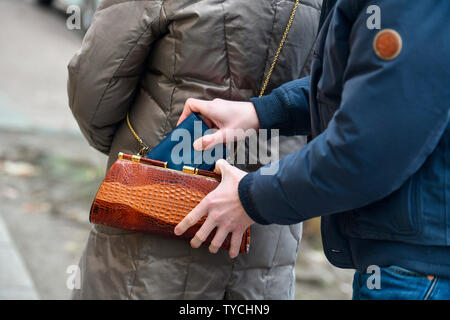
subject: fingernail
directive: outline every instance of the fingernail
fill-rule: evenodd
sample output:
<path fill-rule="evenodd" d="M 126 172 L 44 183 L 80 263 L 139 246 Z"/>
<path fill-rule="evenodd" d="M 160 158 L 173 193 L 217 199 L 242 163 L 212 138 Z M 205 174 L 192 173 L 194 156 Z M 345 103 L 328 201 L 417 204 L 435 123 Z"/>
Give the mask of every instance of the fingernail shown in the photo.
<path fill-rule="evenodd" d="M 212 247 L 211 248 L 210 246 L 209 251 L 211 254 L 216 254 L 218 252 L 218 248 Z"/>
<path fill-rule="evenodd" d="M 195 242 L 192 240 L 190 242 L 191 247 L 195 249 L 199 248 L 200 246 L 200 244 Z"/>

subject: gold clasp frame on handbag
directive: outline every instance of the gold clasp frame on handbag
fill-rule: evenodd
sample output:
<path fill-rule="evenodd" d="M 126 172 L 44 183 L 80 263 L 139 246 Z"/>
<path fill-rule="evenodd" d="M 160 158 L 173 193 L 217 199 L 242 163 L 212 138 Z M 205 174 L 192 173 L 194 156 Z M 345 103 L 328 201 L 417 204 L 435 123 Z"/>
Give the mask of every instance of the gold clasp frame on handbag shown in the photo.
<path fill-rule="evenodd" d="M 167 168 L 167 162 L 163 162 L 158 160 L 149 159 L 138 155 L 132 155 L 126 154 L 122 152 L 119 152 L 118 157 L 119 160 L 126 160 L 144 164 L 156 166 L 162 168 L 169 170 L 178 171 L 178 170 L 171 169 Z M 219 181 L 221 180 L 221 175 L 214 172 L 209 171 L 196 168 L 188 166 L 184 166 L 181 172 L 194 175 L 198 175 L 215 179 Z"/>

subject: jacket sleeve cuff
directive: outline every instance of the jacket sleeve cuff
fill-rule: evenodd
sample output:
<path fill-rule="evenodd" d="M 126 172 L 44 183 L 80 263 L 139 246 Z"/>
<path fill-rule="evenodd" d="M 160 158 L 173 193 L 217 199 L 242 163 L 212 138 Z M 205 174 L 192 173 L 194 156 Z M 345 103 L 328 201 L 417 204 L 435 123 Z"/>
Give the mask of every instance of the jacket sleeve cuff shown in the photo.
<path fill-rule="evenodd" d="M 285 123 L 289 122 L 287 115 L 283 108 L 282 102 L 276 94 L 272 93 L 271 94 L 264 96 L 260 98 L 251 98 L 250 101 L 254 104 L 255 108 L 260 124 L 260 129 L 270 129 L 283 127 Z"/>
<path fill-rule="evenodd" d="M 250 191 L 253 181 L 253 173 L 248 173 L 240 182 L 238 188 L 238 192 L 241 203 L 244 209 L 251 219 L 257 223 L 263 225 L 267 225 L 272 224 L 262 217 L 258 212 L 255 204 L 251 195 L 251 191 Z"/>

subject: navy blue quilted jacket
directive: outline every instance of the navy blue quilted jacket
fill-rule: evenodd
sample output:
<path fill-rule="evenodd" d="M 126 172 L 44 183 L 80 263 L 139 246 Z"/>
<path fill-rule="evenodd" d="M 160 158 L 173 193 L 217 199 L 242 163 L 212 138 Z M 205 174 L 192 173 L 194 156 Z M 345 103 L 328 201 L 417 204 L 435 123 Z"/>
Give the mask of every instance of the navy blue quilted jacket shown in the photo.
<path fill-rule="evenodd" d="M 291 224 L 318 216 L 322 216 L 322 234 L 325 254 L 335 266 L 365 270 L 370 265 L 398 265 L 423 273 L 450 277 L 450 49 L 449 32 L 450 2 L 445 0 L 410 1 L 406 0 L 339 0 L 324 2 L 321 28 L 315 48 L 311 77 L 287 83 L 263 98 L 253 99 L 262 128 L 279 128 L 282 135 L 311 134 L 312 140 L 306 147 L 280 160 L 278 172 L 274 175 L 262 175 L 260 171 L 247 175 L 239 184 L 239 195 L 245 209 L 254 220 L 263 224 Z M 381 30 L 393 29 L 401 36 L 402 44 L 400 54 L 391 60 L 382 59 L 374 50 L 373 42 L 380 29 L 370 28 L 368 22 L 373 4 L 380 8 Z"/>

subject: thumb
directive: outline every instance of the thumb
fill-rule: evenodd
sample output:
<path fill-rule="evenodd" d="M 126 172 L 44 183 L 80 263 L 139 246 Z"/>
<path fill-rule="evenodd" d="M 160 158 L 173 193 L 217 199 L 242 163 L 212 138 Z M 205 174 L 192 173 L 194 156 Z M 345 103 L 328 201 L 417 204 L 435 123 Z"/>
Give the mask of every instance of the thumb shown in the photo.
<path fill-rule="evenodd" d="M 214 147 L 216 145 L 224 142 L 224 135 L 222 130 L 217 130 L 216 132 L 212 134 L 206 135 L 196 140 L 193 144 L 193 148 L 198 151 L 210 149 Z"/>
<path fill-rule="evenodd" d="M 215 173 L 220 174 L 222 175 L 222 179 L 224 179 L 226 172 L 232 168 L 232 167 L 227 161 L 223 159 L 219 159 L 216 163 L 214 171 Z"/>
<path fill-rule="evenodd" d="M 207 116 L 208 110 L 207 112 L 208 108 L 209 101 L 202 100 L 191 98 L 190 98 L 186 100 L 184 108 L 182 113 L 177 123 L 177 126 L 183 122 L 191 113 L 199 113 L 203 115 L 203 116 Z"/>

